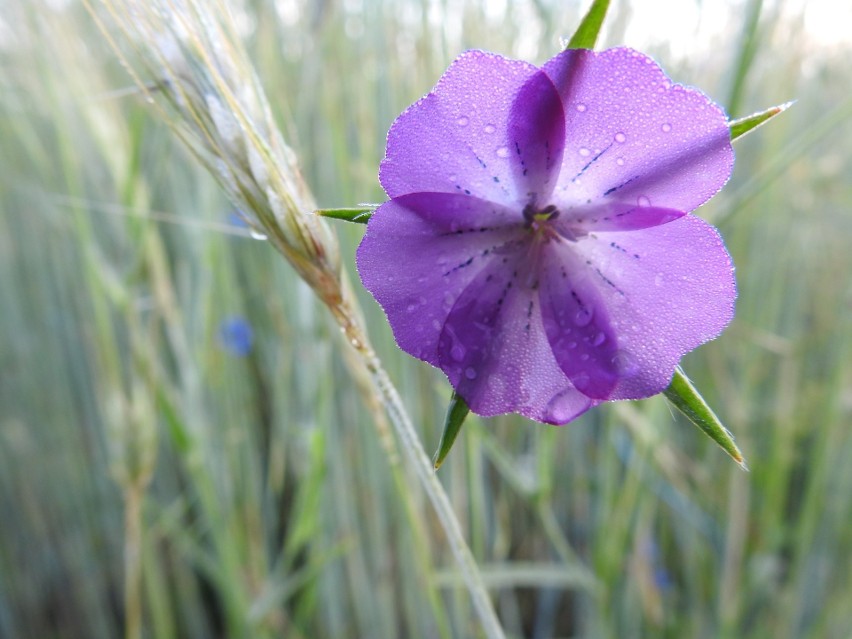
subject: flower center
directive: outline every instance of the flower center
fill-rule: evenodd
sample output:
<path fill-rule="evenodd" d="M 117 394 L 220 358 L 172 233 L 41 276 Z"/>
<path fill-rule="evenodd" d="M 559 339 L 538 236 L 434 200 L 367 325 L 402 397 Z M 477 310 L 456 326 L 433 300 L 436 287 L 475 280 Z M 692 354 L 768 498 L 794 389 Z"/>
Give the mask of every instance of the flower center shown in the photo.
<path fill-rule="evenodd" d="M 546 222 L 559 216 L 559 212 L 555 205 L 551 204 L 540 210 L 531 204 L 527 204 L 523 210 L 523 215 L 526 222 L 524 227 L 537 231 L 544 229 L 548 226 Z"/>
<path fill-rule="evenodd" d="M 576 242 L 579 237 L 564 225 L 557 226 L 551 222 L 560 216 L 560 212 L 555 205 L 550 204 L 540 210 L 531 204 L 527 204 L 523 211 L 525 222 L 525 228 L 533 233 L 533 244 L 539 244 L 546 243 L 551 240 L 565 240 Z"/>

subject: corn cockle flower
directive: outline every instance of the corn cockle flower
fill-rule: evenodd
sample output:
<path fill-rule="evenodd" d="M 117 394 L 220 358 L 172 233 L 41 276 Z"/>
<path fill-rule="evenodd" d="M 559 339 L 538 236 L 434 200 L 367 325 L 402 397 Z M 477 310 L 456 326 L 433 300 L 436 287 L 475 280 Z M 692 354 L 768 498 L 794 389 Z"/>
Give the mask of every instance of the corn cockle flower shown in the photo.
<path fill-rule="evenodd" d="M 441 369 L 474 412 L 488 416 L 512 411 L 548 423 L 566 423 L 601 401 L 650 397 L 665 389 L 681 356 L 720 333 L 732 318 L 736 291 L 731 259 L 716 229 L 689 213 L 713 196 L 729 178 L 734 160 L 724 111 L 697 90 L 672 83 L 652 60 L 633 50 L 620 48 L 598 52 L 574 50 L 561 53 L 541 67 L 479 51 L 464 52 L 449 68 L 431 92 L 400 115 L 390 130 L 379 178 L 390 199 L 375 212 L 356 256 L 362 282 L 384 308 L 400 348 Z"/>

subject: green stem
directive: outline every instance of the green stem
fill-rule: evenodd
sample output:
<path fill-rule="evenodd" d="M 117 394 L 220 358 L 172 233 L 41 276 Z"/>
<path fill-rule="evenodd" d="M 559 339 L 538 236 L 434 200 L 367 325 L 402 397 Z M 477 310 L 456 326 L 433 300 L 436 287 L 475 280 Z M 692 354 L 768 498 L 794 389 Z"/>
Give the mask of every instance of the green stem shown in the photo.
<path fill-rule="evenodd" d="M 379 358 L 370 346 L 362 329 L 352 318 L 356 316 L 346 301 L 342 300 L 337 306 L 330 307 L 335 318 L 343 329 L 348 339 L 361 359 L 381 399 L 399 442 L 405 465 L 412 469 L 431 503 L 443 528 L 449 545 L 481 621 L 485 635 L 489 639 L 504 639 L 505 635 L 497 616 L 477 564 L 467 543 L 448 497 L 419 438 L 397 391 L 383 367 Z"/>

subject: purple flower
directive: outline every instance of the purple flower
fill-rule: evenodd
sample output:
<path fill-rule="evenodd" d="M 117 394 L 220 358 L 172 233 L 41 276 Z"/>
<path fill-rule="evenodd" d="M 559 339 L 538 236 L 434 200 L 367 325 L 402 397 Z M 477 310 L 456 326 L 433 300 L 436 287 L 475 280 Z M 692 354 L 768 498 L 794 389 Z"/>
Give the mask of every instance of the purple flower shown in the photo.
<path fill-rule="evenodd" d="M 481 51 L 466 51 L 451 65 L 432 92 L 403 112 L 391 127 L 379 178 L 390 199 L 375 212 L 356 256 L 362 282 L 384 308 L 401 349 L 441 369 L 474 412 L 486 416 L 514 412 L 548 423 L 564 424 L 601 401 L 649 397 L 665 389 L 682 355 L 719 334 L 732 318 L 736 292 L 731 260 L 716 229 L 689 213 L 716 193 L 731 175 L 733 155 L 724 112 L 699 91 L 672 83 L 652 60 L 633 50 L 621 48 L 597 52 L 573 49 L 553 57 L 542 68 Z"/>

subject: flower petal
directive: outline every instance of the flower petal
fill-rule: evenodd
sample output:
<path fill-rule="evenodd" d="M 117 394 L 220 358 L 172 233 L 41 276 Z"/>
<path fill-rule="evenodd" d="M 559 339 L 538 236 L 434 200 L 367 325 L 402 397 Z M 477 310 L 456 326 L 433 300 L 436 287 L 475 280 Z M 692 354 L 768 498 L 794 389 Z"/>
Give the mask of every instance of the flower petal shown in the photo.
<path fill-rule="evenodd" d="M 525 247 L 521 247 L 510 254 L 491 262 L 480 271 L 461 294 L 447 317 L 439 342 L 439 364 L 456 390 L 476 413 L 485 416 L 516 412 L 539 421 L 556 424 L 566 423 L 597 403 L 575 389 L 557 364 L 543 329 L 538 291 L 529 271 Z"/>
<path fill-rule="evenodd" d="M 367 231 L 357 251 L 356 258 L 358 270 L 363 283 L 384 309 L 400 348 L 438 367 L 437 344 L 446 318 L 460 294 L 482 268 L 493 252 L 506 251 L 506 245 L 517 239 L 518 228 L 493 224 L 514 215 L 514 211 L 468 196 L 420 193 L 401 197 L 384 204 L 375 211 L 368 224 Z"/>
<path fill-rule="evenodd" d="M 651 206 L 614 202 L 609 202 L 601 204 L 579 207 L 572 210 L 570 215 L 561 216 L 553 222 L 558 229 L 567 231 L 566 236 L 597 231 L 623 231 L 638 230 L 668 223 L 688 214 L 683 211 Z"/>
<path fill-rule="evenodd" d="M 386 154 L 380 169 L 380 181 L 391 198 L 414 192 L 437 192 L 471 194 L 480 198 L 513 206 L 520 213 L 533 192 L 552 190 L 560 164 L 564 135 L 564 116 L 559 95 L 547 76 L 531 64 L 480 51 L 467 51 L 454 61 L 431 92 L 400 115 L 389 131 Z"/>
<path fill-rule="evenodd" d="M 581 257 L 587 279 L 593 283 L 608 315 L 609 329 L 615 338 L 609 350 L 602 354 L 609 359 L 598 365 L 617 373 L 618 381 L 607 399 L 638 399 L 656 394 L 667 388 L 675 367 L 683 355 L 705 342 L 718 336 L 733 317 L 736 288 L 731 259 L 716 229 L 696 216 L 688 215 L 672 222 L 637 232 L 602 232 L 591 234 L 570 247 Z"/>
<path fill-rule="evenodd" d="M 733 152 L 724 112 L 700 91 L 672 83 L 652 59 L 630 49 L 619 48 L 598 52 L 579 50 L 566 51 L 549 60 L 543 68 L 560 92 L 566 116 L 566 145 L 559 183 L 552 200 L 563 214 L 570 216 L 575 207 L 611 201 L 630 207 L 636 205 L 690 212 L 714 195 L 729 178 L 733 164 Z"/>
<path fill-rule="evenodd" d="M 603 400 L 608 399 L 619 382 L 619 372 L 614 359 L 618 347 L 616 334 L 611 323 L 605 297 L 598 290 L 598 278 L 592 269 L 585 266 L 571 244 L 551 242 L 543 252 L 540 268 L 543 327 L 558 365 L 578 390 L 590 397 Z"/>

